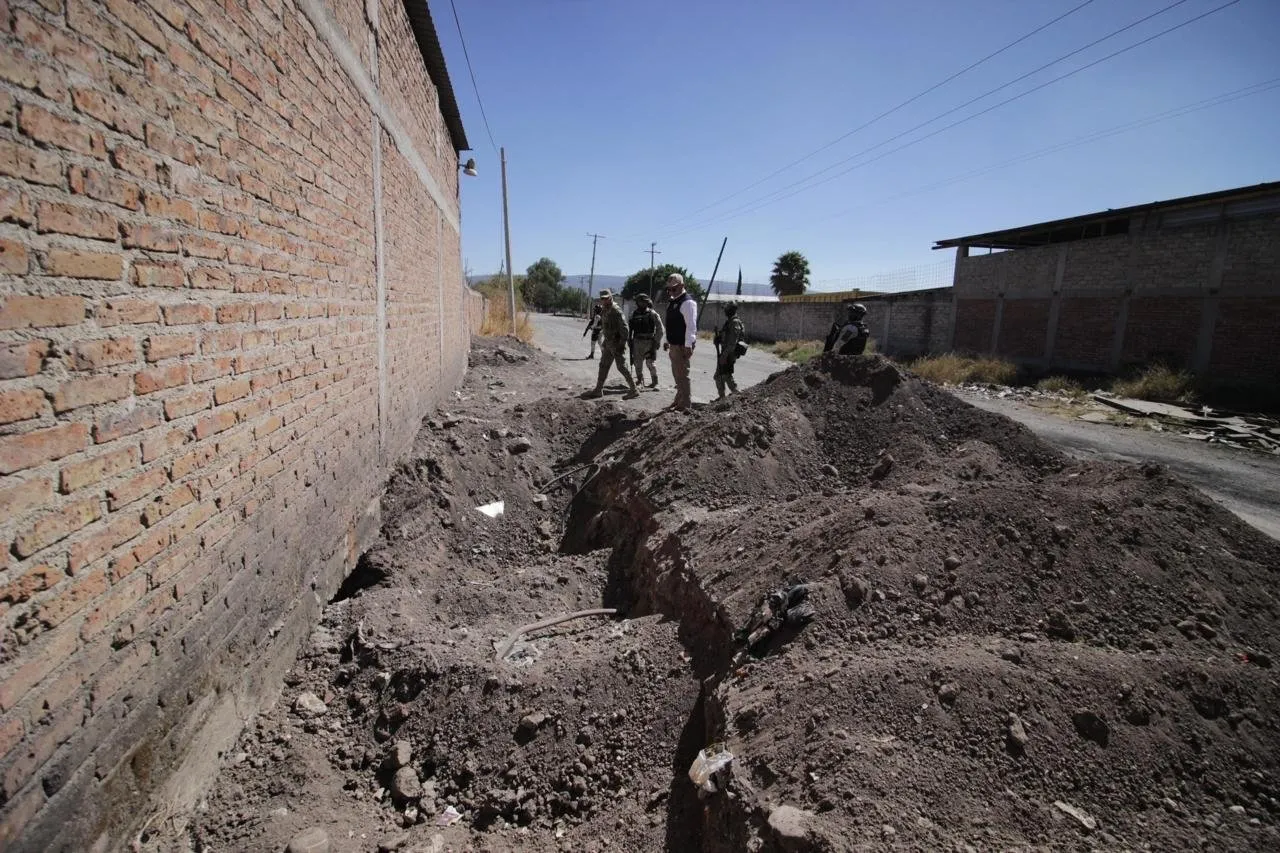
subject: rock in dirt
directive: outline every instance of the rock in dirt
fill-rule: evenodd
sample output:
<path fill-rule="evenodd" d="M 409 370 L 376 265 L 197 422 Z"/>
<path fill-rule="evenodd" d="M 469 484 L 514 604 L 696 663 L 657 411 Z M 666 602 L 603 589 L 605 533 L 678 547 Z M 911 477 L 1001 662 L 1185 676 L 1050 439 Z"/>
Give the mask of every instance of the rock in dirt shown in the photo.
<path fill-rule="evenodd" d="M 287 845 L 286 853 L 331 853 L 332 845 L 328 833 L 320 827 L 311 827 L 295 835 Z"/>
<path fill-rule="evenodd" d="M 409 741 L 401 740 L 397 740 L 393 746 L 391 754 L 391 759 L 393 766 L 397 769 L 402 768 L 410 764 L 412 760 L 412 746 Z"/>
<path fill-rule="evenodd" d="M 1075 626 L 1063 611 L 1055 608 L 1049 611 L 1045 625 L 1045 632 L 1050 637 L 1067 641 L 1075 641 L 1077 634 Z"/>
<path fill-rule="evenodd" d="M 397 770 L 392 781 L 391 790 L 394 799 L 399 803 L 419 800 L 422 795 L 423 791 L 420 779 L 415 769 L 404 765 Z"/>
<path fill-rule="evenodd" d="M 520 437 L 510 443 L 507 448 L 508 452 L 512 455 L 517 455 L 526 453 L 532 449 L 532 443 L 528 438 Z"/>
<path fill-rule="evenodd" d="M 822 473 L 827 476 L 834 477 L 838 476 L 839 472 L 835 465 L 828 464 L 824 464 L 821 469 Z"/>
<path fill-rule="evenodd" d="M 518 724 L 519 731 L 526 736 L 533 736 L 537 731 L 547 720 L 547 714 L 540 712 L 535 712 L 526 715 L 521 718 Z"/>
<path fill-rule="evenodd" d="M 328 709 L 325 703 L 317 696 L 313 693 L 309 692 L 302 692 L 296 699 L 294 705 L 294 711 L 304 718 L 312 718 L 320 716 L 326 713 Z"/>
<path fill-rule="evenodd" d="M 1054 802 L 1054 806 L 1061 811 L 1076 820 L 1082 828 L 1089 832 L 1096 830 L 1098 825 L 1097 820 L 1080 808 L 1064 801 L 1059 800 Z"/>
<path fill-rule="evenodd" d="M 940 702 L 945 705 L 951 705 L 955 703 L 959 696 L 962 690 L 961 685 L 954 682 L 948 682 L 940 686 L 938 690 L 938 697 Z"/>
<path fill-rule="evenodd" d="M 543 494 L 535 494 L 532 499 L 534 506 L 541 510 L 546 510 L 549 505 L 549 500 L 547 495 Z"/>
<path fill-rule="evenodd" d="M 410 841 L 410 837 L 407 834 L 384 840 L 378 844 L 378 853 L 394 853 L 407 847 Z"/>
<path fill-rule="evenodd" d="M 869 475 L 871 479 L 875 480 L 884 479 L 892 469 L 895 463 L 895 459 L 892 454 L 885 453 L 879 460 L 872 469 Z"/>
<path fill-rule="evenodd" d="M 813 813 L 788 805 L 782 805 L 773 809 L 768 818 L 769 826 L 783 851 L 795 851 L 806 849 L 806 842 L 809 833 L 808 824 L 813 817 Z"/>
<path fill-rule="evenodd" d="M 1006 724 L 1007 743 L 1011 751 L 1018 753 L 1024 750 L 1029 738 L 1022 720 L 1016 713 L 1010 712 L 1007 717 Z"/>

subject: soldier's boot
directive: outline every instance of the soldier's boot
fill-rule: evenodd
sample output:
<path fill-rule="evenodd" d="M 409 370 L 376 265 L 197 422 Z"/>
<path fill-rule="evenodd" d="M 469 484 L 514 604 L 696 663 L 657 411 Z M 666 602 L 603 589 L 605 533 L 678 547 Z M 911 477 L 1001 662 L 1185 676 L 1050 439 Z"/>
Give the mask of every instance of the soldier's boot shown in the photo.
<path fill-rule="evenodd" d="M 636 399 L 639 395 L 635 381 L 629 368 L 619 359 L 618 367 L 628 386 L 629 392 L 622 399 Z"/>
<path fill-rule="evenodd" d="M 731 393 L 738 393 L 738 389 L 736 381 L 732 375 L 726 375 L 724 378 L 724 383 L 728 388 Z"/>
<path fill-rule="evenodd" d="M 650 361 L 646 362 L 651 380 L 648 386 L 650 388 L 658 388 L 658 380 L 655 362 Z M 641 377 L 641 372 L 637 370 L 637 378 Z"/>
<path fill-rule="evenodd" d="M 720 374 L 715 374 L 713 378 L 715 383 L 718 394 L 718 399 L 723 399 L 726 395 L 724 378 Z"/>

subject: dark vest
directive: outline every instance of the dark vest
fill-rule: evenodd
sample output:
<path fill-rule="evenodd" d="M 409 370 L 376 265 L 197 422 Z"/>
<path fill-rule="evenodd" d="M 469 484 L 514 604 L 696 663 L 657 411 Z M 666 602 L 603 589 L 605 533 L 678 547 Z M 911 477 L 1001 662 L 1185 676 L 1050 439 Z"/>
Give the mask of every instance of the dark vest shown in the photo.
<path fill-rule="evenodd" d="M 638 309 L 631 315 L 630 326 L 633 336 L 637 338 L 652 338 L 656 331 L 657 314 L 650 309 Z"/>
<path fill-rule="evenodd" d="M 680 310 L 682 303 L 692 298 L 687 291 L 679 297 L 670 301 L 666 310 L 666 341 L 673 346 L 684 346 L 686 339 L 686 321 Z"/>

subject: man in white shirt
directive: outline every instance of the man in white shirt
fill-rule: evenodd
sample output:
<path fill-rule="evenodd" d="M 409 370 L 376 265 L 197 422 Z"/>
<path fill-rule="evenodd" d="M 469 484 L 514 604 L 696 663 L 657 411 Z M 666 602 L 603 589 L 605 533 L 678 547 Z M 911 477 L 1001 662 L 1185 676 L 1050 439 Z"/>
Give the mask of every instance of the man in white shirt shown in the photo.
<path fill-rule="evenodd" d="M 686 412 L 691 407 L 690 361 L 697 341 L 697 303 L 686 290 L 683 276 L 673 272 L 666 281 L 666 292 L 669 300 L 666 312 L 664 349 L 669 353 L 676 390 L 676 398 L 669 408 Z"/>

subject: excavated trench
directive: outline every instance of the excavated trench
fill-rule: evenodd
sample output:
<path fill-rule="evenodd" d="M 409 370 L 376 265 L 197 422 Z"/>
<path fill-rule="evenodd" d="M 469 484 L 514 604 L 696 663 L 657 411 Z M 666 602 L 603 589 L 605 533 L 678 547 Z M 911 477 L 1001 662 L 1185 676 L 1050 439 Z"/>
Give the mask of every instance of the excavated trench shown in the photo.
<path fill-rule="evenodd" d="M 384 499 L 385 537 L 333 599 L 290 680 L 281 709 L 246 734 L 228 777 L 197 836 L 218 849 L 282 849 L 307 815 L 378 839 L 403 829 L 425 844 L 449 806 L 464 816 L 442 832 L 452 849 L 686 851 L 846 849 L 879 842 L 911 849 L 1114 848 L 1191 840 L 1208 849 L 1275 849 L 1274 678 L 1275 571 L 1280 551 L 1158 471 L 1071 465 L 1011 422 L 974 410 L 875 357 L 792 369 L 736 400 L 693 417 L 636 418 L 612 408 L 530 396 L 498 410 L 487 399 L 425 425 L 408 469 Z M 742 654 L 741 635 L 769 593 L 796 580 L 804 572 L 818 617 L 799 630 L 779 630 L 758 656 Z M 736 755 L 717 792 L 701 798 L 687 774 L 699 750 L 725 740 Z M 525 637 L 514 660 L 498 661 L 496 651 L 517 625 L 604 606 L 618 615 L 574 620 Z M 501 520 L 483 518 L 474 508 L 502 497 L 507 509 Z M 329 706 L 320 718 L 299 712 L 304 691 Z M 1089 840 L 1077 813 L 1100 825 Z M 490 387 L 481 362 L 474 387 Z"/>

